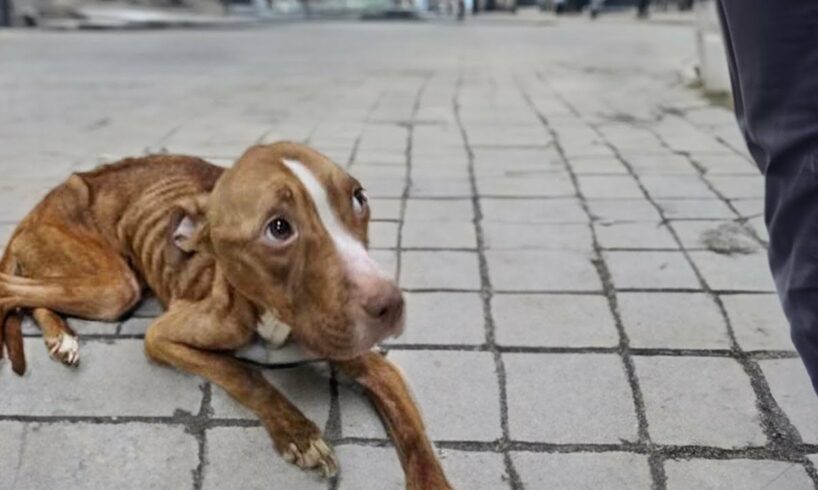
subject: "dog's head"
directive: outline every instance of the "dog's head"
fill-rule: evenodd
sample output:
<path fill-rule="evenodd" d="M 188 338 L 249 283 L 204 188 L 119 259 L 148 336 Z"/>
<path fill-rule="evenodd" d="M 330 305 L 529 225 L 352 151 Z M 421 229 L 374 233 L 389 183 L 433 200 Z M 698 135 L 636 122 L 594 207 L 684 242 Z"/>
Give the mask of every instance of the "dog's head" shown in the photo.
<path fill-rule="evenodd" d="M 360 183 L 343 169 L 318 152 L 296 143 L 278 143 L 250 148 L 218 181 L 207 202 L 202 224 L 187 216 L 180 224 L 182 236 L 199 232 L 205 235 L 211 250 L 228 280 L 238 291 L 280 322 L 290 327 L 293 335 L 307 350 L 332 359 L 345 359 L 360 355 L 388 336 L 401 334 L 404 320 L 404 301 L 395 281 L 387 278 L 367 252 L 369 205 Z"/>

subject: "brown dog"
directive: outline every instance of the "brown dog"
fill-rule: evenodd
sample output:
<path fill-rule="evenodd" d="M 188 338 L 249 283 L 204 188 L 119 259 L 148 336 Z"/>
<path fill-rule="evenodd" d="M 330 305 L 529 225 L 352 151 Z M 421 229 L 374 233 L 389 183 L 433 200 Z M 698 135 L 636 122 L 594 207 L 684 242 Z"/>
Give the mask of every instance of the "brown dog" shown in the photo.
<path fill-rule="evenodd" d="M 337 471 L 333 454 L 316 427 L 257 371 L 231 356 L 232 351 L 250 342 L 256 332 L 268 337 L 290 332 L 303 349 L 332 361 L 339 369 L 363 385 L 384 419 L 404 467 L 408 489 L 450 489 L 425 431 L 422 420 L 398 369 L 371 347 L 388 336 L 399 333 L 403 325 L 403 298 L 395 283 L 383 275 L 365 250 L 370 211 L 359 182 L 315 151 L 296 143 L 252 147 L 228 170 L 188 156 L 158 156 L 129 159 L 86 173 L 75 174 L 54 190 L 19 224 L 0 263 L 0 320 L 13 370 L 21 375 L 25 369 L 20 331 L 20 312 L 29 310 L 42 330 L 50 354 L 70 366 L 79 361 L 78 342 L 61 315 L 112 321 L 133 308 L 146 285 L 168 309 L 150 326 L 145 339 L 146 353 L 153 359 L 212 380 L 259 417 L 281 456 L 303 468 L 315 468 L 329 476 Z"/>

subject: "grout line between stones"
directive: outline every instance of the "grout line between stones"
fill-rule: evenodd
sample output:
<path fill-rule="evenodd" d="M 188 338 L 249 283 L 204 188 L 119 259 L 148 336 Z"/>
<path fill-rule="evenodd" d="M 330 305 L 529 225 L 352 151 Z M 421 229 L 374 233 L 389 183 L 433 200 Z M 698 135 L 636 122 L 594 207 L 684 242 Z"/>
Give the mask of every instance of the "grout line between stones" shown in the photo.
<path fill-rule="evenodd" d="M 485 254 L 485 245 L 484 234 L 481 223 L 483 218 L 474 166 L 474 153 L 470 145 L 467 132 L 461 117 L 459 96 L 463 83 L 463 73 L 461 72 L 456 83 L 452 104 L 455 116 L 455 120 L 463 141 L 464 148 L 467 154 L 467 162 L 470 186 L 472 195 L 472 203 L 474 222 L 477 244 L 477 251 L 483 304 L 486 340 L 486 346 L 493 355 L 498 381 L 502 437 L 500 444 L 506 470 L 511 490 L 523 490 L 524 486 L 512 460 L 509 448 L 510 437 L 508 419 L 508 408 L 505 365 L 501 353 L 497 347 L 495 339 L 495 326 L 491 310 L 492 289 L 487 260 Z"/>
<path fill-rule="evenodd" d="M 612 282 L 610 272 L 604 259 L 603 250 L 598 239 L 594 224 L 594 217 L 580 188 L 577 176 L 559 141 L 559 136 L 549 122 L 546 116 L 537 109 L 530 96 L 515 76 L 515 81 L 520 92 L 531 110 L 537 115 L 545 129 L 551 136 L 557 150 L 574 186 L 582 207 L 589 219 L 588 225 L 590 229 L 595 257 L 592 261 L 597 271 L 604 290 L 619 338 L 619 353 L 630 389 L 638 426 L 638 432 L 639 442 L 645 446 L 654 490 L 664 490 L 667 486 L 665 473 L 661 458 L 650 437 L 644 399 L 638 380 L 630 348 L 630 342 L 622 320 L 619 314 L 615 287 Z M 570 110 L 575 112 L 573 108 L 566 103 Z M 540 79 L 549 85 L 547 79 Z"/>
<path fill-rule="evenodd" d="M 670 226 L 669 231 L 680 247 L 680 251 L 693 271 L 703 290 L 711 297 L 718 307 L 725 325 L 735 359 L 739 362 L 749 379 L 756 398 L 756 405 L 760 416 L 762 429 L 767 437 L 769 449 L 772 453 L 781 454 L 790 458 L 798 458 L 806 470 L 806 455 L 803 451 L 803 442 L 797 430 L 792 424 L 773 398 L 766 380 L 756 360 L 746 354 L 737 342 L 732 325 L 720 296 L 712 290 L 687 250 L 683 248 L 681 240 L 677 232 Z M 642 183 L 639 175 L 621 154 L 616 147 L 609 142 L 605 136 L 593 122 L 587 123 L 605 143 L 619 161 L 626 167 L 645 197 L 655 208 L 665 223 L 667 219 L 664 212 Z M 558 98 L 579 117 L 581 117 L 569 101 L 560 94 L 555 92 Z M 814 471 L 810 476 L 817 487 L 818 481 Z M 666 141 L 654 133 L 658 140 L 667 147 Z M 699 175 L 706 184 L 710 184 Z"/>

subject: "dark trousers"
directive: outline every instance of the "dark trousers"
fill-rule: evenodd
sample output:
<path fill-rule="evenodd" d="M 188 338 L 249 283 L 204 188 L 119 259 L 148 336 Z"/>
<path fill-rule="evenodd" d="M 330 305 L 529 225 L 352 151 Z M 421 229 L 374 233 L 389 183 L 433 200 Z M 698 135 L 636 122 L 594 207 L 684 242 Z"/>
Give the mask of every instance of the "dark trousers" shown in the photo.
<path fill-rule="evenodd" d="M 719 8 L 729 61 L 736 115 L 752 156 L 765 176 L 765 217 L 770 236 L 769 261 L 779 296 L 791 327 L 791 337 L 808 371 L 815 389 L 818 394 L 818 0 L 719 0 Z"/>

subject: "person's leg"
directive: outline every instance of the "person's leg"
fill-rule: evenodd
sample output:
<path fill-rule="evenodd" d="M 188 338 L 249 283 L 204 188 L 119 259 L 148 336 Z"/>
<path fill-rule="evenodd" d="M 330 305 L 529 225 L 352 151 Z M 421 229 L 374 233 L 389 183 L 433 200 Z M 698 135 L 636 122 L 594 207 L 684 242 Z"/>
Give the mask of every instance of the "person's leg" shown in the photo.
<path fill-rule="evenodd" d="M 769 261 L 779 295 L 791 326 L 791 336 L 809 372 L 814 388 L 818 393 L 818 95 L 818 3 L 813 0 L 789 0 L 785 2 L 770 2 L 766 0 L 720 0 L 720 11 L 730 65 L 737 116 L 751 154 L 765 176 L 765 217 L 770 236 Z"/>

